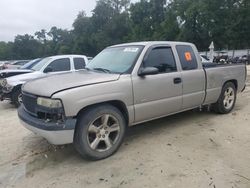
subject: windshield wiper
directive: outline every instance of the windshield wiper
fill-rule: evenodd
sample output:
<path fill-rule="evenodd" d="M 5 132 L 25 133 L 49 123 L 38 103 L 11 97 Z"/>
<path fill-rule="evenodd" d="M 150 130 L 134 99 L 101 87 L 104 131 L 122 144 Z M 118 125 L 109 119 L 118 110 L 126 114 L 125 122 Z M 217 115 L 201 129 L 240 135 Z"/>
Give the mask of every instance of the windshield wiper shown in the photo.
<path fill-rule="evenodd" d="M 93 70 L 101 71 L 107 73 L 111 73 L 111 71 L 107 69 L 103 68 L 94 68 Z"/>

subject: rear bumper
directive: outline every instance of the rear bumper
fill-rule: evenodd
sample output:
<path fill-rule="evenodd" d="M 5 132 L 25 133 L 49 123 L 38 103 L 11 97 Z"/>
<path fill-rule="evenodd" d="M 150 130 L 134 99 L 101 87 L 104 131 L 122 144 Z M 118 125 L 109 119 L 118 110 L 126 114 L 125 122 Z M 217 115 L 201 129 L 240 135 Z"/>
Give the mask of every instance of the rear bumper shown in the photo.
<path fill-rule="evenodd" d="M 31 115 L 25 111 L 23 105 L 18 109 L 18 116 L 22 125 L 29 130 L 35 133 L 36 134 L 41 136 L 48 140 L 51 144 L 58 145 L 73 143 L 74 132 L 76 121 L 76 119 L 68 119 L 66 120 L 62 123 L 56 123 L 46 122 Z"/>

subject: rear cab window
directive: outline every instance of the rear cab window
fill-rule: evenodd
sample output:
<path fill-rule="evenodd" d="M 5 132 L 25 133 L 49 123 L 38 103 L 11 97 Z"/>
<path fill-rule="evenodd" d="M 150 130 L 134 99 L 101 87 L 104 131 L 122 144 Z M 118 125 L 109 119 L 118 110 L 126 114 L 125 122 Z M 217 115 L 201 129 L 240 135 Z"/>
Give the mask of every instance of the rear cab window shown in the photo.
<path fill-rule="evenodd" d="M 86 63 L 84 59 L 85 58 L 75 57 L 77 58 L 73 58 L 73 59 L 75 70 L 80 70 L 85 68 Z"/>
<path fill-rule="evenodd" d="M 182 70 L 186 71 L 184 70 L 194 70 L 198 68 L 197 60 L 194 52 L 191 46 L 187 45 L 177 45 L 176 48 L 180 61 L 182 69 Z"/>

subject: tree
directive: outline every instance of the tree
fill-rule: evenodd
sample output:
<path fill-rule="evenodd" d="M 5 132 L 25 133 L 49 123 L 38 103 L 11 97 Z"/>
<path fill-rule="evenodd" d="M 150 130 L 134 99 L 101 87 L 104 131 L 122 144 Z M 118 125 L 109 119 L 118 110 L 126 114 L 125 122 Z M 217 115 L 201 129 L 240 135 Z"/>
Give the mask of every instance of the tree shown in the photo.
<path fill-rule="evenodd" d="M 35 35 L 38 40 L 42 43 L 45 44 L 47 39 L 47 33 L 45 29 L 43 29 L 40 31 L 35 32 Z"/>
<path fill-rule="evenodd" d="M 70 31 L 61 29 L 56 27 L 52 27 L 48 33 L 48 36 L 51 37 L 52 40 L 50 41 L 49 45 L 51 49 L 52 54 L 61 54 L 62 52 L 67 53 L 71 53 L 73 44 L 73 39 L 72 35 Z M 60 50 L 61 46 L 64 46 L 64 50 Z"/>
<path fill-rule="evenodd" d="M 13 50 L 15 53 L 15 57 L 19 59 L 26 58 L 24 59 L 29 59 L 36 58 L 40 56 L 39 52 L 41 47 L 41 44 L 36 40 L 35 40 L 33 36 L 26 34 L 24 35 L 17 35 L 15 38 L 15 40 L 13 46 Z"/>
<path fill-rule="evenodd" d="M 146 40 L 150 40 L 154 32 L 153 27 L 153 20 L 151 14 L 151 7 L 150 3 L 146 0 L 142 0 L 139 2 L 131 5 L 130 10 L 131 28 L 132 32 L 129 35 L 130 40 L 135 41 Z"/>
<path fill-rule="evenodd" d="M 180 29 L 179 24 L 177 18 L 177 17 L 174 12 L 170 9 L 168 9 L 165 14 L 165 18 L 163 22 L 162 21 L 158 27 L 158 30 L 155 32 L 153 36 L 154 40 L 172 41 L 174 41 L 178 39 L 180 33 Z"/>
<path fill-rule="evenodd" d="M 7 42 L 9 43 L 4 42 L 0 42 L 0 60 L 10 60 L 15 58 L 15 55 L 13 51 L 13 42 Z"/>
<path fill-rule="evenodd" d="M 130 31 L 128 7 L 129 0 L 99 0 L 93 12 L 93 17 L 86 17 L 86 14 L 84 12 L 80 12 L 77 17 L 73 24 L 74 29 L 73 32 L 75 41 L 74 48 L 74 52 L 80 52 L 89 54 L 93 56 L 97 54 L 101 50 L 107 46 L 118 43 L 124 42 L 126 37 Z"/>
<path fill-rule="evenodd" d="M 27 59 L 47 56 L 59 54 L 72 53 L 84 54 L 94 56 L 104 48 L 110 45 L 132 41 L 159 40 L 180 40 L 195 43 L 200 51 L 207 50 L 209 45 L 213 40 L 217 49 L 231 49 L 250 48 L 250 0 L 141 0 L 135 3 L 130 3 L 130 0 L 98 0 L 93 12 L 92 16 L 87 16 L 84 11 L 79 13 L 73 23 L 73 29 L 69 30 L 53 27 L 48 31 L 43 29 L 37 32 L 33 35 L 17 35 L 14 42 L 0 42 L 0 59 Z"/>

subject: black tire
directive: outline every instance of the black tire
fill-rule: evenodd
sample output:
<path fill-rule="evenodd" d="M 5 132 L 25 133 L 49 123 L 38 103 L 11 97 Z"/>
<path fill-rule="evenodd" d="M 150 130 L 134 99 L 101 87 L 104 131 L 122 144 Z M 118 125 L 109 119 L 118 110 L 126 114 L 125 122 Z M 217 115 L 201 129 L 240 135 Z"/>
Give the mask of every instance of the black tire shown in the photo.
<path fill-rule="evenodd" d="M 235 86 L 232 82 L 227 82 L 223 87 L 219 98 L 217 102 L 216 103 L 212 105 L 213 110 L 217 113 L 223 114 L 227 114 L 231 112 L 233 109 L 235 105 L 237 92 Z M 230 105 L 227 106 L 224 102 L 227 98 L 225 98 L 229 95 L 225 96 L 227 91 L 227 94 L 229 90 L 233 92 L 233 96 L 231 96 L 232 100 L 230 104 Z"/>
<path fill-rule="evenodd" d="M 12 95 L 12 101 L 17 108 L 21 105 L 22 101 L 21 103 L 20 98 L 22 95 L 21 89 L 18 89 L 15 91 L 14 92 Z"/>
<path fill-rule="evenodd" d="M 110 156 L 116 152 L 120 146 L 124 138 L 126 129 L 126 122 L 121 112 L 115 107 L 111 105 L 106 104 L 104 105 L 100 105 L 91 107 L 79 115 L 75 131 L 74 138 L 74 145 L 76 149 L 81 155 L 84 158 L 90 160 L 100 160 L 106 158 Z M 111 130 L 114 125 L 117 130 L 119 126 L 119 132 L 116 133 L 115 131 L 107 133 L 103 133 L 105 127 Z M 92 148 L 96 139 L 99 139 L 99 143 L 96 148 Z M 90 127 L 95 124 L 95 130 L 94 133 L 89 130 L 94 130 Z M 107 123 L 103 123 L 103 117 L 105 120 L 107 116 Z M 111 145 L 106 143 L 107 139 L 112 143 Z M 98 129 L 99 133 L 96 133 L 96 127 Z M 102 136 L 106 136 L 103 134 L 108 134 L 105 138 Z M 118 123 L 112 123 L 116 121 Z M 113 141 L 112 138 L 116 138 Z M 108 150 L 108 145 L 110 147 Z M 105 146 L 107 147 L 105 151 Z M 105 140 L 100 139 L 106 139 Z"/>

